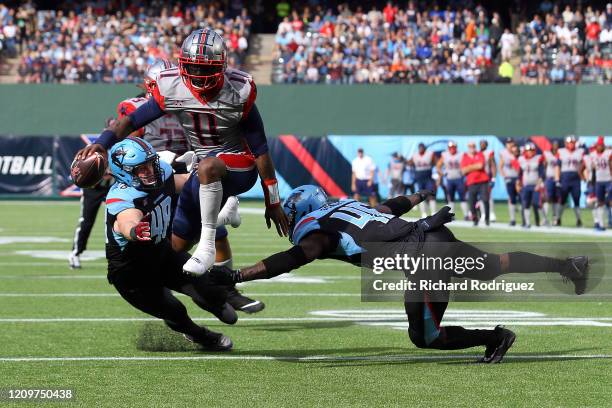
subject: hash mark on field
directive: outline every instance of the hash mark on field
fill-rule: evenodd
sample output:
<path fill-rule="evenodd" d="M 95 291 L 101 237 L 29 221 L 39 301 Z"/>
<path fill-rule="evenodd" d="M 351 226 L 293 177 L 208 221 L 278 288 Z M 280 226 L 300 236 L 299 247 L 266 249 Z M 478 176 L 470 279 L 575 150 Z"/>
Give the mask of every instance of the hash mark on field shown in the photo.
<path fill-rule="evenodd" d="M 1 357 L 0 362 L 71 362 L 120 361 L 125 362 L 136 361 L 140 362 L 147 361 L 189 361 L 212 360 L 262 361 L 315 362 L 341 362 L 345 361 L 398 362 L 404 361 L 409 362 L 455 360 L 475 360 L 481 358 L 481 355 L 425 355 L 421 356 L 407 355 L 367 356 L 279 356 L 257 355 L 212 355 L 184 356 L 153 356 L 81 357 Z M 574 355 L 568 354 L 547 354 L 542 355 L 508 355 L 503 358 L 507 360 L 546 360 L 611 359 L 612 355 L 607 354 Z"/>

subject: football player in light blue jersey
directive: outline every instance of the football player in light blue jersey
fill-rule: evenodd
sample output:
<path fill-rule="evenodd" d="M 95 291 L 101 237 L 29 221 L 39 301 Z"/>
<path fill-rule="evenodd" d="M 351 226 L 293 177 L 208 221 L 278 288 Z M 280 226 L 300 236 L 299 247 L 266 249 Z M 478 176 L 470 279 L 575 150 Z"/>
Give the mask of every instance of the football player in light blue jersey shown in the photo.
<path fill-rule="evenodd" d="M 577 295 L 585 292 L 588 273 L 588 259 L 584 256 L 571 257 L 564 260 L 546 257 L 524 252 L 515 252 L 500 254 L 486 253 L 475 247 L 457 240 L 445 224 L 454 218 L 448 206 L 433 215 L 415 222 L 410 222 L 399 217 L 434 194 L 430 191 L 423 190 L 413 195 L 393 198 L 374 208 L 355 200 L 345 200 L 334 203 L 329 201 L 322 189 L 316 186 L 306 185 L 294 189 L 284 201 L 283 206 L 290 222 L 290 241 L 294 244 L 291 249 L 269 256 L 256 264 L 239 270 L 217 267 L 213 268 L 210 273 L 215 281 L 225 284 L 271 278 L 298 268 L 317 259 L 334 258 L 360 266 L 366 261 L 362 259 L 368 243 L 384 243 L 385 258 L 408 253 L 414 257 L 418 251 L 441 258 L 463 256 L 484 259 L 485 268 L 461 273 L 445 272 L 448 276 L 441 278 L 464 277 L 482 280 L 490 280 L 502 274 L 513 272 L 524 273 L 555 272 L 573 281 Z M 482 346 L 486 347 L 485 355 L 481 361 L 487 363 L 499 363 L 515 339 L 514 333 L 500 326 L 490 330 L 472 330 L 457 326 L 440 326 L 448 302 L 447 291 L 445 300 L 434 299 L 430 291 L 417 291 L 406 292 L 405 308 L 409 323 L 409 337 L 417 347 L 448 350 Z M 420 245 L 438 243 L 432 251 L 432 245 Z M 441 245 L 440 243 L 455 243 L 452 245 Z"/>
<path fill-rule="evenodd" d="M 225 323 L 232 324 L 237 321 L 236 311 L 226 302 L 227 293 L 225 288 L 214 284 L 205 276 L 195 277 L 183 273 L 182 266 L 190 255 L 186 252 L 177 252 L 172 249 L 170 241 L 173 202 L 176 198 L 176 190 L 182 188 L 186 175 L 173 175 L 170 165 L 162 161 L 149 143 L 137 137 L 129 137 L 113 146 L 109 153 L 110 169 L 116 180 L 108 193 L 106 201 L 106 255 L 108 262 L 108 280 L 125 300 L 137 309 L 161 319 L 173 330 L 183 333 L 188 340 L 199 344 L 207 350 L 226 351 L 232 349 L 232 341 L 227 337 L 194 323 L 188 315 L 185 306 L 172 294 L 171 290 L 187 294 L 200 307 L 212 313 Z"/>

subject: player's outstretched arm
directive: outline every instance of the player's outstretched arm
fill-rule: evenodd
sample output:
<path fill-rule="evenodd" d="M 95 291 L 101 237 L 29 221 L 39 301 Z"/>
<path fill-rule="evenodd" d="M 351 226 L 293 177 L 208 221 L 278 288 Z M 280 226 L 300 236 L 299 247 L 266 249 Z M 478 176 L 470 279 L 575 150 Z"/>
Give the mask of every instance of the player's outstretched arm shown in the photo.
<path fill-rule="evenodd" d="M 143 215 L 142 211 L 134 208 L 130 208 L 120 212 L 117 216 L 114 229 L 128 240 L 133 241 L 150 241 L 150 223 L 148 215 Z"/>
<path fill-rule="evenodd" d="M 423 201 L 435 196 L 434 192 L 427 190 L 421 190 L 416 193 L 408 196 L 400 196 L 386 201 L 375 208 L 381 212 L 394 215 L 398 217 L 406 213 Z"/>
<path fill-rule="evenodd" d="M 328 253 L 332 251 L 337 244 L 337 238 L 321 231 L 316 231 L 311 233 L 301 240 L 299 245 L 294 246 L 288 250 L 274 254 L 251 266 L 238 270 L 232 270 L 226 267 L 214 266 L 210 272 L 212 278 L 220 284 L 229 285 L 242 282 L 254 280 L 269 279 L 282 274 L 287 273 L 311 262 L 318 258 L 324 257 Z"/>
<path fill-rule="evenodd" d="M 128 116 L 123 117 L 111 123 L 109 127 L 103 131 L 93 144 L 89 145 L 77 152 L 75 159 L 80 160 L 85 158 L 97 152 L 102 154 L 106 157 L 106 150 L 111 148 L 114 144 L 122 140 L 134 131 L 143 127 L 164 115 L 164 113 L 157 103 L 154 98 L 151 98 Z"/>

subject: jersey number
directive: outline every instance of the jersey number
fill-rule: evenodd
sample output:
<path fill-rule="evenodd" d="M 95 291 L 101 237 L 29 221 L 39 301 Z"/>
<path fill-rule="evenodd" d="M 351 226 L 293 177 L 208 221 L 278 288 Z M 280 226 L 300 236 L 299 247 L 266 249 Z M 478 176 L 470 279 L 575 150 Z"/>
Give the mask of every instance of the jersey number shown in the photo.
<path fill-rule="evenodd" d="M 151 236 L 155 238 L 155 243 L 159 243 L 166 236 L 171 216 L 171 197 L 168 196 L 153 209 L 151 216 Z"/>
<path fill-rule="evenodd" d="M 165 150 L 173 150 L 173 143 L 176 143 L 176 150 L 187 150 L 187 146 L 183 131 L 182 129 L 160 128 L 160 135 L 164 138 L 165 144 Z"/>
<path fill-rule="evenodd" d="M 358 202 L 353 202 L 343 206 L 332 213 L 329 218 L 335 218 L 340 219 L 353 225 L 362 230 L 369 221 L 376 221 L 385 224 L 391 219 L 395 217 L 390 214 L 385 214 L 366 206 L 365 204 Z"/>

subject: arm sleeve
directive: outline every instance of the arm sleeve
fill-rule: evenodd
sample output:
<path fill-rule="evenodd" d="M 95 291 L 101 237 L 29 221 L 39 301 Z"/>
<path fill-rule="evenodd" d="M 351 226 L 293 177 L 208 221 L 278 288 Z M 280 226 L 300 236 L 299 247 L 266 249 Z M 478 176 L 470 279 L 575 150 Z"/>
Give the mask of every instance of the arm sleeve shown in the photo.
<path fill-rule="evenodd" d="M 246 118 L 242 123 L 245 138 L 250 151 L 257 157 L 262 155 L 268 152 L 268 147 L 263 122 L 256 105 L 253 105 Z"/>
<path fill-rule="evenodd" d="M 128 115 L 133 128 L 135 129 L 139 129 L 146 125 L 163 116 L 164 112 L 160 107 L 154 98 L 150 98 L 148 101 L 133 112 Z"/>
<path fill-rule="evenodd" d="M 385 201 L 380 205 L 388 207 L 391 211 L 391 214 L 398 217 L 404 214 L 412 209 L 413 205 L 409 198 L 405 196 L 398 196 L 398 197 Z"/>
<path fill-rule="evenodd" d="M 329 252 L 332 247 L 337 244 L 337 239 L 326 233 L 319 231 L 314 231 L 301 240 L 299 244 L 286 251 L 275 254 L 267 258 L 262 261 L 266 268 L 267 278 L 271 278 L 298 268 L 311 262 Z"/>

